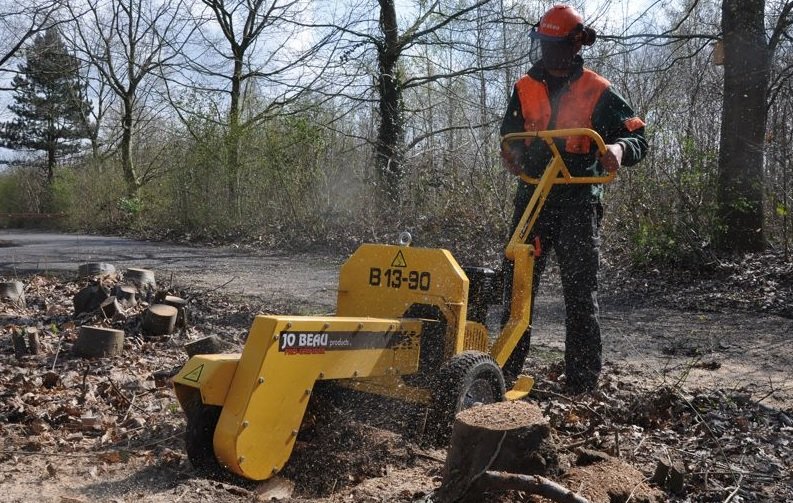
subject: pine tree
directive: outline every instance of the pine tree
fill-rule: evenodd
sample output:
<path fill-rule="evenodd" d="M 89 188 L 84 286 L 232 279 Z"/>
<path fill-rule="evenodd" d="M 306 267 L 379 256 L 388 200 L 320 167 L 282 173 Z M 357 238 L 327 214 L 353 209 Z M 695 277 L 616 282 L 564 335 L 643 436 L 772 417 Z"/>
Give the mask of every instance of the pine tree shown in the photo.
<path fill-rule="evenodd" d="M 45 151 L 47 155 L 46 173 L 49 183 L 53 180 L 56 163 L 59 157 L 79 151 L 81 140 L 87 138 L 90 125 L 88 120 L 91 104 L 85 97 L 85 86 L 79 77 L 79 60 L 69 53 L 57 29 L 51 28 L 42 35 L 37 36 L 26 52 L 26 61 L 18 66 L 19 73 L 12 81 L 14 103 L 7 107 L 17 116 L 11 121 L 0 124 L 0 145 L 15 150 Z"/>

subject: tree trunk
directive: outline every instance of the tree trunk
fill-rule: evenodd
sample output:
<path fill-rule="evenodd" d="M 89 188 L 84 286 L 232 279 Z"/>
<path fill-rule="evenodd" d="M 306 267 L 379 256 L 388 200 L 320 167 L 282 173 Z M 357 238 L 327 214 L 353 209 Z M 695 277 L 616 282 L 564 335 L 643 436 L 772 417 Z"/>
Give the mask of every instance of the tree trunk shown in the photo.
<path fill-rule="evenodd" d="M 764 0 L 724 0 L 722 4 L 722 27 L 724 35 L 725 65 L 723 111 L 722 115 L 718 183 L 718 224 L 715 243 L 719 249 L 730 251 L 756 251 L 765 248 L 765 239 L 763 227 L 763 197 L 764 183 L 763 168 L 766 125 L 766 97 L 769 80 L 769 49 L 765 38 L 764 23 Z"/>
<path fill-rule="evenodd" d="M 394 0 L 380 0 L 380 27 L 384 36 L 384 42 L 378 49 L 378 86 L 380 97 L 379 109 L 380 117 L 376 147 L 376 163 L 378 175 L 378 187 L 382 195 L 395 204 L 400 202 L 400 185 L 403 175 L 404 123 L 404 109 L 401 78 L 397 66 L 402 49 L 399 39 L 398 28 Z"/>
<path fill-rule="evenodd" d="M 54 142 L 52 144 L 51 142 L 47 151 L 47 183 L 51 186 L 54 179 L 54 174 L 56 163 L 56 150 Z"/>
<path fill-rule="evenodd" d="M 241 218 L 241 204 L 239 194 L 239 147 L 241 138 L 240 123 L 240 106 L 243 64 L 241 55 L 235 55 L 233 74 L 231 82 L 231 87 L 228 135 L 226 139 L 227 161 L 227 186 L 229 201 L 229 205 L 233 212 L 236 219 Z"/>
<path fill-rule="evenodd" d="M 133 106 L 131 97 L 126 97 L 124 101 L 122 123 L 122 135 L 120 148 L 121 150 L 122 168 L 127 186 L 127 195 L 131 197 L 136 196 L 140 187 L 140 182 L 137 176 L 132 158 L 133 126 Z"/>

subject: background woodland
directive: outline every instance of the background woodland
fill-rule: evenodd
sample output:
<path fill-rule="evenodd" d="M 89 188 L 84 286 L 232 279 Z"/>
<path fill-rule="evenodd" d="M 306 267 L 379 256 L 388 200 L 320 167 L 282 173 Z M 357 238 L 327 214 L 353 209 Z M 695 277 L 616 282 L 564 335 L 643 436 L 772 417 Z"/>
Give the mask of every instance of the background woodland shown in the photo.
<path fill-rule="evenodd" d="M 394 241 L 399 231 L 411 230 L 418 246 L 443 246 L 481 256 L 499 252 L 508 232 L 515 180 L 500 166 L 498 128 L 514 82 L 531 66 L 530 28 L 553 2 L 539 1 L 479 0 L 313 2 L 301 0 L 0 0 L 0 94 L 5 104 L 1 119 L 0 212 L 0 225 L 55 225 L 65 230 L 123 233 L 176 239 L 257 242 L 270 247 L 350 247 L 362 241 Z M 646 121 L 651 150 L 641 165 L 621 171 L 619 181 L 607 189 L 604 235 L 608 256 L 642 266 L 707 264 L 722 251 L 757 251 L 771 248 L 786 256 L 793 240 L 791 163 L 793 46 L 790 31 L 792 2 L 747 0 L 640 1 L 641 9 L 618 2 L 574 2 L 600 36 L 597 43 L 583 52 L 587 65 L 607 77 Z M 47 221 L 21 214 L 64 214 Z"/>

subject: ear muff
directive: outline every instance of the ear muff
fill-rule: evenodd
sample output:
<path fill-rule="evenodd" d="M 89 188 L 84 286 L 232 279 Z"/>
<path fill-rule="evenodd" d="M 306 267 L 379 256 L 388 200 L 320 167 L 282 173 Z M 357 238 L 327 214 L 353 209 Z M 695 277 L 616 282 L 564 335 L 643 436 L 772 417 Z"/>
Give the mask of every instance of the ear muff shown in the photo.
<path fill-rule="evenodd" d="M 597 39 L 597 35 L 596 30 L 588 26 L 584 27 L 582 32 L 581 41 L 582 45 L 589 46 L 593 45 Z"/>
<path fill-rule="evenodd" d="M 596 31 L 592 28 L 579 23 L 567 36 L 572 43 L 579 43 L 585 46 L 590 46 L 594 44 L 597 38 Z"/>

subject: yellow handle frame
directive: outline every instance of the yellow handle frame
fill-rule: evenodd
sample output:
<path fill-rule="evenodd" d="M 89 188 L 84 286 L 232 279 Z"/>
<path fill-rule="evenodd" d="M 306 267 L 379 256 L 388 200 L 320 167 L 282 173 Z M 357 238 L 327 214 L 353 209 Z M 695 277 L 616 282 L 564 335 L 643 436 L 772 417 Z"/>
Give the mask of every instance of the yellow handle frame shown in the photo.
<path fill-rule="evenodd" d="M 606 153 L 606 147 L 602 138 L 596 131 L 585 128 L 566 129 L 512 133 L 502 136 L 502 147 L 506 148 L 508 142 L 538 138 L 543 139 L 553 155 L 540 179 L 532 178 L 522 173 L 520 177 L 524 182 L 537 186 L 505 250 L 505 257 L 514 263 L 510 317 L 490 352 L 499 365 L 503 367 L 525 331 L 531 325 L 531 303 L 534 260 L 534 246 L 526 242 L 553 185 L 560 184 L 592 184 L 609 183 L 616 177 L 616 171 L 603 176 L 572 176 L 563 159 L 554 139 L 573 136 L 586 136 L 594 140 L 601 155 Z"/>
<path fill-rule="evenodd" d="M 559 151 L 554 139 L 575 136 L 586 136 L 594 140 L 601 155 L 606 153 L 606 147 L 602 138 L 596 131 L 586 128 L 571 128 L 555 130 L 519 132 L 502 136 L 502 147 L 506 147 L 510 141 L 538 138 L 543 139 L 551 152 L 553 156 L 546 167 L 541 178 L 532 178 L 522 172 L 519 176 L 524 182 L 537 186 L 506 248 L 506 257 L 510 260 L 515 261 L 515 245 L 525 243 L 531 231 L 553 185 L 560 184 L 592 184 L 609 183 L 616 177 L 616 171 L 602 176 L 572 176 Z"/>

